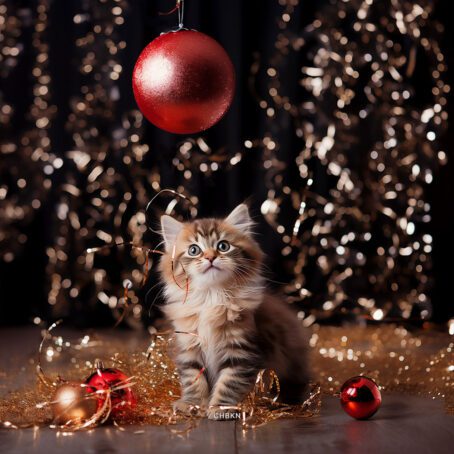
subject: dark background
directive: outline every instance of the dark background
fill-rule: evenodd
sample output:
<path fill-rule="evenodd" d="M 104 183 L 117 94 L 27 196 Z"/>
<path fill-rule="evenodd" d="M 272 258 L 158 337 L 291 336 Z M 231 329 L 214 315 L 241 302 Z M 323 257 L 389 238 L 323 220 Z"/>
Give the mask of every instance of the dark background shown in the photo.
<path fill-rule="evenodd" d="M 203 135 L 214 149 L 225 146 L 232 150 L 241 149 L 245 138 L 262 136 L 265 129 L 264 119 L 249 86 L 250 68 L 254 61 L 254 54 L 259 53 L 262 61 L 267 61 L 274 51 L 275 37 L 278 32 L 276 18 L 283 10 L 277 1 L 223 0 L 189 0 L 185 7 L 185 26 L 203 31 L 220 42 L 232 58 L 237 77 L 237 90 L 232 107 L 223 120 Z M 52 193 L 28 228 L 29 241 L 24 251 L 13 263 L 0 265 L 0 324 L 28 323 L 36 315 L 46 318 L 49 314 L 44 285 L 45 277 L 45 246 L 50 241 L 49 214 L 53 202 Z M 442 147 L 448 155 L 448 163 L 436 172 L 433 184 L 428 187 L 427 197 L 432 206 L 432 219 L 429 228 L 434 240 L 432 253 L 434 285 L 431 293 L 434 311 L 432 320 L 441 322 L 454 316 L 454 209 L 454 164 L 452 159 L 453 133 L 448 129 L 442 140 Z M 77 76 L 74 72 L 75 40 L 73 17 L 78 11 L 80 0 L 61 0 L 53 2 L 49 19 L 50 47 L 50 70 L 53 80 L 54 102 L 59 108 L 51 134 L 55 150 L 67 150 L 73 146 L 70 136 L 63 130 L 68 113 L 68 100 L 77 85 Z M 258 166 L 258 151 L 250 151 L 241 166 L 228 173 L 219 173 L 213 178 L 192 182 L 200 199 L 200 215 L 223 215 L 246 198 L 251 202 L 253 213 L 258 214 L 260 203 L 266 195 L 262 182 L 263 175 Z M 177 21 L 175 15 L 165 16 L 157 14 L 172 8 L 172 1 L 151 1 L 138 0 L 131 1 L 126 23 L 122 28 L 123 38 L 129 45 L 123 56 L 123 70 L 119 83 L 122 95 L 120 104 L 125 110 L 135 108 L 130 82 L 132 70 L 136 59 L 143 47 L 160 33 L 174 27 Z M 181 137 L 165 133 L 146 122 L 145 141 L 150 144 L 149 165 L 158 165 L 162 173 L 162 187 L 172 187 L 174 182 L 169 163 Z M 27 50 L 15 72 L 2 89 L 18 108 L 13 127 L 21 130 L 25 111 L 30 101 L 24 88 L 29 84 L 29 75 L 32 62 L 27 58 Z M 440 43 L 447 59 L 449 81 L 453 82 L 453 35 L 451 1 L 436 1 L 435 17 L 445 25 L 445 32 Z M 292 27 L 301 28 L 312 21 L 324 2 L 319 0 L 302 0 L 296 9 Z M 260 240 L 269 256 L 278 253 L 277 239 L 272 230 L 261 221 L 260 226 Z M 100 312 L 82 313 L 72 320 L 77 324 L 109 324 L 110 319 L 104 309 Z M 277 263 L 271 263 L 276 279 L 285 281 L 288 277 Z M 453 117 L 451 92 L 448 108 L 449 116 Z M 26 31 L 26 42 L 31 40 L 31 30 Z M 284 142 L 287 131 L 283 129 L 281 138 Z M 289 160 L 294 151 L 289 143 Z M 257 86 L 263 83 L 259 72 Z M 24 7 L 34 3 L 22 1 Z"/>

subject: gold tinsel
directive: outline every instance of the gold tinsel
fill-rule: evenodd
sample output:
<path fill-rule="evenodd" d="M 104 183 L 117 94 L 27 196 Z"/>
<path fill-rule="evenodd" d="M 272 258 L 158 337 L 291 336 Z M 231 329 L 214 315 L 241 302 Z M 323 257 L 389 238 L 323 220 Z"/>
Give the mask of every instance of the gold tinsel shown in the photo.
<path fill-rule="evenodd" d="M 374 379 L 385 394 L 384 401 L 388 392 L 410 393 L 444 400 L 447 413 L 454 413 L 454 338 L 447 333 L 438 331 L 432 328 L 410 330 L 396 325 L 379 325 L 375 327 L 322 327 L 314 326 L 310 342 L 313 349 L 313 364 L 314 376 L 321 382 L 322 390 L 330 394 L 336 394 L 347 379 L 355 375 L 365 375 Z"/>
<path fill-rule="evenodd" d="M 413 331 L 394 325 L 371 327 L 322 327 L 314 325 L 310 339 L 313 376 L 321 384 L 313 386 L 311 394 L 305 403 L 299 406 L 283 405 L 277 401 L 279 383 L 271 370 L 259 373 L 254 391 L 237 408 L 241 416 L 240 421 L 244 429 L 258 426 L 279 418 L 306 417 L 317 415 L 320 411 L 321 393 L 336 395 L 344 381 L 354 375 L 362 374 L 372 377 L 380 386 L 386 401 L 386 392 L 402 392 L 443 399 L 447 413 L 454 413 L 454 381 L 451 376 L 454 371 L 454 341 L 450 335 L 430 329 Z M 48 369 L 68 380 L 81 382 L 94 370 L 97 359 L 101 358 L 106 366 L 118 368 L 132 378 L 133 386 L 138 402 L 134 409 L 113 422 L 121 430 L 132 424 L 168 425 L 172 431 L 183 432 L 193 428 L 203 415 L 196 410 L 192 416 L 173 415 L 171 403 L 180 396 L 179 378 L 172 360 L 172 336 L 152 334 L 152 339 L 142 339 L 131 349 L 126 349 L 124 339 L 102 332 L 71 342 L 60 336 L 52 336 L 43 350 L 45 358 L 43 368 Z M 42 403 L 51 401 L 55 388 L 39 382 L 11 392 L 0 402 L 0 423 L 7 428 L 15 428 L 52 425 L 52 414 L 50 408 Z M 19 374 L 1 370 L 2 382 L 11 387 L 18 381 L 20 374 L 32 374 L 35 361 L 31 360 L 28 367 L 23 368 Z M 74 430 L 77 426 L 68 428 Z"/>

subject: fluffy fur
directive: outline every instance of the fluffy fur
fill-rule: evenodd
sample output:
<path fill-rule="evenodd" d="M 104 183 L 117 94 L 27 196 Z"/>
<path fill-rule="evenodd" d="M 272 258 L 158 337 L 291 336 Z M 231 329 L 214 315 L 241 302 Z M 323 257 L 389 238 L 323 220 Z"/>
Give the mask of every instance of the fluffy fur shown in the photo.
<path fill-rule="evenodd" d="M 176 331 L 193 334 L 177 334 L 178 353 L 176 362 L 181 377 L 182 398 L 174 404 L 177 410 L 186 411 L 195 404 L 207 409 L 209 418 L 216 417 L 215 412 L 220 405 L 232 406 L 241 402 L 253 385 L 258 371 L 263 368 L 273 368 L 281 381 L 281 400 L 290 403 L 298 402 L 302 397 L 308 381 L 306 346 L 306 340 L 294 314 L 285 303 L 267 293 L 262 272 L 263 254 L 252 235 L 253 224 L 246 205 L 240 204 L 226 219 L 202 219 L 191 222 L 181 223 L 169 216 L 163 215 L 161 222 L 166 252 L 160 263 L 160 268 L 166 301 L 164 312 Z M 185 301 L 186 276 L 189 278 L 189 292 Z"/>

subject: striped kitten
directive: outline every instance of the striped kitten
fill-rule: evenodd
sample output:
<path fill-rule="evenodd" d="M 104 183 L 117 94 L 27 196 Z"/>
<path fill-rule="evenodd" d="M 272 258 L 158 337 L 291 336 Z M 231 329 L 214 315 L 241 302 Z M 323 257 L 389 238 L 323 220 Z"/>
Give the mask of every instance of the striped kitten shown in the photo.
<path fill-rule="evenodd" d="M 175 331 L 184 332 L 177 335 L 178 354 L 176 361 L 182 383 L 182 397 L 173 405 L 177 411 L 188 412 L 195 404 L 208 409 L 208 418 L 218 419 L 220 405 L 233 406 L 241 402 L 253 386 L 258 371 L 263 368 L 273 368 L 278 375 L 281 385 L 281 400 L 288 403 L 295 403 L 301 400 L 308 381 L 306 342 L 295 316 L 286 304 L 267 294 L 261 272 L 263 253 L 253 238 L 251 229 L 253 225 L 246 205 L 241 204 L 225 219 L 202 219 L 191 222 L 182 223 L 167 215 L 162 216 L 161 223 L 166 251 L 160 263 L 160 271 L 165 285 L 164 290 L 167 303 L 162 309 L 173 324 Z M 186 275 L 189 280 L 189 289 L 186 300 Z M 174 264 L 172 273 L 172 255 Z"/>

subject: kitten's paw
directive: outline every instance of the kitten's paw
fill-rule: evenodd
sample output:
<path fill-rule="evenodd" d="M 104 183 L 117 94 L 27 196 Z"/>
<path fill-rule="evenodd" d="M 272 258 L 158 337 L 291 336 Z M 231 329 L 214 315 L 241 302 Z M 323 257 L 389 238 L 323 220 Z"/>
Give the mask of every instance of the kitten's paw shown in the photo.
<path fill-rule="evenodd" d="M 232 406 L 232 408 L 226 408 L 226 406 L 212 406 L 207 411 L 207 418 L 211 420 L 223 421 L 227 421 L 238 420 L 241 418 L 241 412 L 236 408 Z"/>
<path fill-rule="evenodd" d="M 179 399 L 180 400 L 174 401 L 172 405 L 174 413 L 178 413 L 186 415 L 196 415 L 199 411 L 200 407 L 196 404 Z"/>

